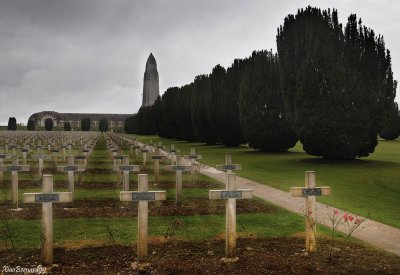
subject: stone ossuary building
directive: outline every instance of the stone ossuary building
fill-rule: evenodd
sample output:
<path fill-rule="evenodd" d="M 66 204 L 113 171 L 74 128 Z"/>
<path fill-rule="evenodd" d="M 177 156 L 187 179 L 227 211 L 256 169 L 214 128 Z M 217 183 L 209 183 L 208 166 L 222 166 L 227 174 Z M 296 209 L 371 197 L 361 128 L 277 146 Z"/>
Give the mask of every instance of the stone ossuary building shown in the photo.
<path fill-rule="evenodd" d="M 99 125 L 99 121 L 103 118 L 107 120 L 109 124 L 109 128 L 114 128 L 123 127 L 126 118 L 133 115 L 131 114 L 105 114 L 83 113 L 60 113 L 53 111 L 45 111 L 33 114 L 28 118 L 33 120 L 37 126 L 44 126 L 46 118 L 52 118 L 54 126 L 63 126 L 65 122 L 70 122 L 72 128 L 80 128 L 81 120 L 85 118 L 90 118 L 91 122 L 91 129 L 97 129 Z"/>
<path fill-rule="evenodd" d="M 85 118 L 90 118 L 91 122 L 91 129 L 95 130 L 98 128 L 100 119 L 104 118 L 108 121 L 110 129 L 124 127 L 125 119 L 135 114 L 106 114 L 84 113 L 60 113 L 53 111 L 43 111 L 33 114 L 28 118 L 33 120 L 37 126 L 44 126 L 46 118 L 51 118 L 53 121 L 53 125 L 63 127 L 65 122 L 70 122 L 72 128 L 80 128 L 81 120 Z M 142 106 L 149 106 L 153 105 L 159 95 L 159 78 L 157 68 L 157 63 L 151 52 L 146 63 L 146 67 L 144 75 L 143 90 L 143 95 Z"/>

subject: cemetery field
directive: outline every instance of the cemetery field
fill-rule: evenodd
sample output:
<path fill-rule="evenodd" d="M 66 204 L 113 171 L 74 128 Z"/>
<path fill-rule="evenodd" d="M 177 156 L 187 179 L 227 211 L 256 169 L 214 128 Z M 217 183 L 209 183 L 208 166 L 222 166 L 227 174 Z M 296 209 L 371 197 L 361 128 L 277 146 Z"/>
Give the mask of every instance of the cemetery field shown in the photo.
<path fill-rule="evenodd" d="M 400 140 L 388 141 L 380 140 L 374 154 L 369 157 L 355 160 L 345 160 L 341 161 L 327 160 L 308 155 L 303 151 L 300 142 L 286 153 L 270 153 L 257 151 L 244 146 L 237 147 L 211 146 L 204 144 L 165 139 L 154 136 L 136 136 L 139 141 L 147 143 L 151 140 L 154 144 L 160 142 L 169 148 L 170 144 L 174 144 L 176 148 L 181 150 L 180 154 L 189 154 L 191 147 L 196 147 L 196 153 L 203 155 L 202 163 L 215 167 L 215 165 L 224 164 L 226 154 L 231 154 L 233 163 L 238 163 L 242 165 L 242 171 L 235 171 L 238 175 L 261 183 L 287 192 L 294 186 L 304 186 L 304 171 L 316 171 L 317 186 L 332 186 L 332 195 L 319 197 L 317 201 L 363 216 L 368 216 L 372 219 L 395 227 L 400 228 L 400 219 L 398 214 L 400 211 Z"/>
<path fill-rule="evenodd" d="M 74 202 L 52 203 L 53 219 L 54 265 L 50 271 L 55 274 L 91 274 L 95 273 L 118 274 L 129 274 L 139 271 L 144 273 L 163 274 L 231 273 L 235 274 L 284 273 L 336 273 L 339 267 L 342 272 L 364 274 L 369 272 L 400 273 L 400 258 L 371 247 L 351 238 L 347 240 L 339 233 L 335 241 L 331 241 L 331 230 L 324 226 L 318 226 L 318 253 L 304 254 L 304 218 L 256 198 L 237 200 L 237 255 L 240 259 L 235 262 L 220 261 L 225 255 L 225 200 L 209 200 L 210 189 L 224 189 L 225 185 L 198 173 L 183 173 L 183 191 L 181 204 L 176 204 L 175 172 L 165 171 L 165 166 L 172 162 L 168 159 L 161 161 L 159 182 L 155 181 L 154 169 L 155 165 L 148 154 L 147 165 L 143 168 L 143 155 L 130 151 L 128 136 L 115 134 L 95 134 L 80 141 L 79 133 L 74 133 L 71 155 L 80 155 L 89 147 L 85 171 L 74 173 Z M 41 264 L 41 248 L 43 243 L 41 203 L 23 203 L 23 193 L 42 193 L 42 183 L 39 179 L 38 152 L 35 148 L 28 153 L 26 164 L 30 166 L 30 172 L 18 172 L 18 185 L 19 211 L 11 211 L 11 173 L 5 171 L 0 187 L 0 267 L 11 266 L 35 267 Z M 137 264 L 138 202 L 120 202 L 120 193 L 123 189 L 123 176 L 112 169 L 115 164 L 120 164 L 113 155 L 112 148 L 119 148 L 116 156 L 129 155 L 129 164 L 141 165 L 140 172 L 149 174 L 147 188 L 151 191 L 166 190 L 166 201 L 149 201 L 148 206 L 148 265 Z M 224 154 L 231 150 L 234 163 L 242 163 L 243 169 L 239 174 L 244 176 L 271 177 L 279 178 L 276 175 L 262 175 L 263 162 L 252 168 L 252 162 L 246 159 L 252 156 L 258 159 L 268 158 L 259 153 L 253 153 L 243 148 L 217 148 L 199 145 L 195 152 L 203 155 L 203 161 L 211 165 L 224 163 Z M 55 154 L 58 158 L 44 159 L 43 174 L 53 174 L 53 192 L 68 192 L 67 173 L 59 170 L 57 166 L 66 166 L 68 160 L 61 151 Z M 300 167 L 295 169 L 299 173 L 299 180 L 295 171 L 292 175 L 285 174 L 286 179 L 291 179 L 290 184 L 303 184 L 304 171 Z M 138 172 L 129 172 L 129 190 L 138 190 Z M 175 142 L 176 147 L 187 155 L 192 144 Z M 3 166 L 11 165 L 11 158 L 3 158 Z M 21 165 L 22 154 L 17 147 L 16 154 Z M 4 137 L 0 137 L 0 149 L 5 147 Z M 75 160 L 75 166 L 83 165 L 83 160 Z M 47 149 L 47 141 L 46 145 L 43 154 L 52 154 Z M 295 155 L 300 159 L 301 152 L 286 154 Z M 142 141 L 147 141 L 148 137 L 137 137 Z M 317 182 L 322 179 L 317 173 Z M 91 148 L 91 140 L 96 140 Z M 162 140 L 165 145 L 170 141 Z M 159 140 L 153 137 L 153 142 Z"/>

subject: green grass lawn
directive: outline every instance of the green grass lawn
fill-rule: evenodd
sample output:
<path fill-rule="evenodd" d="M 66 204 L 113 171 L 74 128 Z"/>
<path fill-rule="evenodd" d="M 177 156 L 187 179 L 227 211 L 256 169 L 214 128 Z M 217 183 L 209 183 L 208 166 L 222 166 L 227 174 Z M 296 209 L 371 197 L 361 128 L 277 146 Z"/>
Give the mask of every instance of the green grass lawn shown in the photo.
<path fill-rule="evenodd" d="M 128 245 L 133 243 L 136 239 L 137 229 L 137 218 L 101 218 L 57 219 L 55 216 L 54 223 L 54 239 L 55 245 L 61 245 L 66 242 L 73 241 L 77 242 L 81 241 L 94 240 L 106 242 L 111 241 L 107 227 L 109 226 L 111 232 L 115 240 L 119 243 Z M 211 240 L 216 237 L 223 238 L 225 229 L 225 215 L 197 215 L 195 216 L 185 216 L 149 217 L 149 237 L 160 236 L 164 236 L 169 228 L 174 222 L 178 221 L 182 224 L 177 229 L 173 237 L 190 241 L 199 240 Z M 263 237 L 290 236 L 298 233 L 304 226 L 304 221 L 302 217 L 281 209 L 270 213 L 238 214 L 237 219 L 237 226 L 239 235 L 244 237 L 252 235 L 259 237 Z M 9 220 L 8 227 L 13 236 L 14 243 L 17 248 L 25 248 L 40 247 L 40 240 L 41 220 Z M 319 234 L 328 236 L 330 230 L 323 226 L 318 226 Z"/>
<path fill-rule="evenodd" d="M 223 164 L 225 154 L 232 154 L 234 163 L 241 163 L 244 169 L 238 174 L 287 191 L 290 186 L 303 186 L 304 171 L 312 169 L 317 171 L 319 185 L 332 185 L 335 195 L 322 201 L 347 209 L 357 209 L 357 202 L 361 213 L 367 209 L 359 198 L 369 201 L 368 208 L 377 205 L 372 211 L 372 218 L 384 220 L 397 213 L 399 209 L 399 182 L 385 185 L 373 180 L 376 193 L 368 192 L 366 182 L 358 183 L 361 177 L 367 178 L 385 174 L 382 169 L 399 174 L 396 169 L 400 161 L 396 159 L 395 149 L 387 148 L 381 159 L 370 159 L 347 162 L 329 162 L 305 155 L 298 146 L 290 153 L 278 154 L 271 154 L 256 152 L 245 147 L 235 147 L 229 148 L 182 142 L 162 140 L 166 144 L 174 142 L 181 151 L 181 155 L 189 153 L 190 147 L 196 146 L 197 153 L 203 154 L 203 162 L 212 165 Z M 64 245 L 73 243 L 94 244 L 97 240 L 101 243 L 112 243 L 111 233 L 116 242 L 129 245 L 136 239 L 137 225 L 137 218 L 83 218 L 59 219 L 54 216 L 54 240 L 56 245 Z M 181 223 L 174 236 L 179 239 L 193 241 L 223 238 L 225 227 L 225 215 L 203 215 L 152 217 L 150 212 L 149 217 L 149 236 L 162 238 L 173 223 L 177 221 Z M 296 235 L 304 230 L 304 217 L 274 206 L 274 212 L 238 214 L 237 227 L 240 236 L 274 237 Z M 104 147 L 105 141 L 102 137 L 89 160 L 87 168 L 92 170 L 83 174 L 82 183 L 108 183 L 107 188 L 95 189 L 75 188 L 75 200 L 91 200 L 114 199 L 118 201 L 118 195 L 121 188 L 116 189 L 111 183 L 115 183 L 117 179 L 116 173 L 111 170 L 112 164 L 110 155 Z M 0 220 L 0 229 L 7 228 L 17 248 L 25 248 L 40 247 L 40 220 L 14 219 Z M 208 199 L 208 189 L 193 185 L 189 188 L 184 185 L 190 181 L 190 175 L 186 173 L 183 177 L 183 199 L 200 198 Z M 174 183 L 175 173 L 168 173 L 161 167 L 161 181 L 168 184 L 168 188 L 150 185 L 149 190 L 167 190 L 167 200 L 173 201 L 175 197 Z M 54 173 L 54 181 L 58 184 L 53 191 L 66 191 L 67 181 L 67 173 Z M 10 173 L 5 173 L 4 184 L 0 186 L 1 200 L 10 200 Z M 20 203 L 24 192 L 40 192 L 41 188 L 31 184 L 28 188 L 19 188 Z M 37 179 L 36 172 L 19 174 L 20 180 Z M 137 189 L 137 173 L 130 175 L 131 189 Z M 329 236 L 330 230 L 324 226 L 318 226 L 318 234 Z M 215 186 L 216 181 L 201 174 L 199 181 L 211 183 Z M 150 183 L 153 179 L 152 162 L 149 161 L 147 170 Z M 55 169 L 54 163 L 47 162 L 44 169 Z M 130 160 L 139 165 L 142 159 L 136 159 L 133 154 Z M 382 196 L 392 196 L 393 203 L 388 203 Z M 391 143 L 381 143 L 385 146 L 397 146 Z M 125 147 L 124 153 L 128 154 L 130 150 Z M 100 168 L 105 173 L 96 173 Z M 160 139 L 152 137 L 155 143 Z M 149 137 L 140 137 L 143 141 Z M 395 225 L 400 227 L 399 220 Z M 266 203 L 257 199 L 258 203 Z M 374 195 L 367 199 L 368 194 Z M 387 191 L 390 186 L 392 192 Z"/>
<path fill-rule="evenodd" d="M 147 143 L 151 140 L 155 143 L 161 142 L 169 148 L 170 144 L 175 144 L 176 148 L 181 150 L 180 154 L 189 154 L 191 146 L 196 148 L 196 153 L 204 155 L 201 162 L 213 166 L 224 163 L 226 154 L 232 154 L 233 163 L 242 164 L 242 171 L 237 171 L 237 175 L 289 192 L 290 186 L 304 186 L 304 172 L 310 170 L 316 171 L 318 186 L 330 185 L 333 191 L 332 196 L 317 198 L 320 202 L 365 216 L 370 214 L 371 219 L 378 221 L 400 228 L 400 141 L 380 141 L 373 155 L 367 158 L 339 161 L 328 160 L 308 155 L 303 151 L 300 142 L 286 153 L 271 153 L 256 151 L 244 146 L 237 147 L 209 146 L 199 143 L 193 143 L 164 139 L 153 136 L 137 136 L 139 141 Z"/>

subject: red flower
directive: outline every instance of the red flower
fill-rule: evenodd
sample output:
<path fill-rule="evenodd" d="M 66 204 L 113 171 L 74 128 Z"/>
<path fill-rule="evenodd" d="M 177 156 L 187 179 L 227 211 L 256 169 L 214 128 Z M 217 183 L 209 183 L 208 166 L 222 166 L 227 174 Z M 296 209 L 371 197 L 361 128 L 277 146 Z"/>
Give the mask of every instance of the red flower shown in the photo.
<path fill-rule="evenodd" d="M 334 214 L 334 215 L 338 215 L 339 213 L 340 212 L 336 209 L 333 210 Z"/>
<path fill-rule="evenodd" d="M 353 216 L 349 216 L 348 219 L 351 223 L 354 218 Z"/>
<path fill-rule="evenodd" d="M 348 218 L 348 214 L 346 212 L 343 216 L 344 221 L 346 222 Z"/>

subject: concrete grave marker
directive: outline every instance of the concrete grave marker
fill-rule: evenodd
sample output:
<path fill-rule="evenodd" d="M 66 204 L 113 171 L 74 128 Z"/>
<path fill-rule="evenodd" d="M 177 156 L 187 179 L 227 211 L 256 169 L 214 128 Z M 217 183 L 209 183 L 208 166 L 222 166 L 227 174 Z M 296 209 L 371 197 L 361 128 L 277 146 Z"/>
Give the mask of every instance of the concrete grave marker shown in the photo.
<path fill-rule="evenodd" d="M 242 168 L 240 164 L 232 164 L 231 155 L 227 155 L 225 156 L 226 162 L 225 160 L 225 165 L 218 165 L 217 164 L 216 169 L 221 170 L 227 171 L 227 173 L 230 173 L 235 170 L 241 170 L 241 168 Z"/>
<path fill-rule="evenodd" d="M 171 150 L 170 148 L 169 153 L 172 166 L 173 165 L 177 163 L 176 160 L 176 153 L 177 153 L 180 151 L 176 149 L 175 148 L 174 144 L 171 144 Z"/>
<path fill-rule="evenodd" d="M 76 160 L 80 160 L 85 167 L 87 164 L 87 157 L 83 155 L 78 155 L 73 158 Z"/>
<path fill-rule="evenodd" d="M 45 266 L 51 266 L 53 263 L 53 212 L 52 203 L 72 202 L 72 192 L 67 192 L 53 193 L 53 175 L 44 175 L 42 183 L 42 193 L 27 193 L 23 194 L 23 203 L 42 203 L 42 264 Z"/>
<path fill-rule="evenodd" d="M 58 163 L 58 157 L 59 149 L 51 149 L 52 157 L 53 155 L 53 160 L 56 166 Z"/>
<path fill-rule="evenodd" d="M 10 155 L 6 154 L 0 154 L 0 183 L 3 183 L 4 176 L 3 172 L 4 173 L 2 169 L 1 170 L 2 165 L 3 167 L 4 159 L 12 157 Z"/>
<path fill-rule="evenodd" d="M 185 159 L 189 159 L 190 161 L 192 166 L 195 166 L 196 160 L 201 159 L 202 159 L 202 155 L 196 155 L 196 153 L 195 148 L 191 148 L 190 155 L 185 156 Z M 195 180 L 195 172 L 197 171 L 193 170 L 192 173 L 192 182 L 196 181 Z"/>
<path fill-rule="evenodd" d="M 81 172 L 85 171 L 85 166 L 83 165 L 75 165 L 74 162 L 74 156 L 69 156 L 68 159 L 68 165 L 66 166 L 57 166 L 57 171 L 62 172 L 67 172 L 68 182 L 68 192 L 71 192 L 71 201 L 73 204 L 74 200 L 74 173 L 77 172 Z"/>
<path fill-rule="evenodd" d="M 129 185 L 129 173 L 132 172 L 139 172 L 140 170 L 140 166 L 138 165 L 129 165 L 129 156 L 123 156 L 123 165 L 119 165 L 113 166 L 113 170 L 115 171 L 122 172 L 123 174 L 123 189 L 124 191 L 128 191 L 130 190 Z"/>
<path fill-rule="evenodd" d="M 331 188 L 328 186 L 320 187 L 316 187 L 316 179 L 314 171 L 305 171 L 305 187 L 291 187 L 290 190 L 291 195 L 295 197 L 305 197 L 306 203 L 305 210 L 306 232 L 306 253 L 313 253 L 316 249 L 316 196 L 322 196 L 331 194 Z"/>
<path fill-rule="evenodd" d="M 38 159 L 39 165 L 38 170 L 39 178 L 42 178 L 43 164 L 44 159 L 51 159 L 51 156 L 42 154 L 38 154 L 40 155 L 34 155 L 34 157 Z"/>
<path fill-rule="evenodd" d="M 138 245 L 137 243 L 138 251 L 138 255 L 139 261 L 144 261 L 147 259 L 148 251 L 147 245 L 148 227 L 148 202 L 151 201 L 162 200 L 166 200 L 166 191 L 148 191 L 148 174 L 138 174 L 138 191 L 124 191 L 120 192 L 120 200 L 124 202 L 134 201 L 138 201 Z"/>
<path fill-rule="evenodd" d="M 165 166 L 165 170 L 170 171 L 175 171 L 176 173 L 176 204 L 179 205 L 182 203 L 182 172 L 189 172 L 193 170 L 193 166 L 189 165 L 182 165 L 182 158 L 181 156 L 177 156 L 177 165 L 167 165 Z"/>
<path fill-rule="evenodd" d="M 162 155 L 154 155 L 150 157 L 154 160 L 154 168 L 155 180 L 155 184 L 157 184 L 159 183 L 160 173 L 159 169 L 160 165 L 160 161 L 165 157 Z M 159 153 L 159 149 L 157 147 L 156 152 L 157 153 Z"/>
<path fill-rule="evenodd" d="M 236 255 L 236 241 L 237 237 L 236 228 L 236 199 L 251 199 L 253 195 L 251 189 L 236 189 L 236 175 L 232 173 L 227 173 L 227 178 L 228 176 L 226 190 L 209 190 L 209 199 L 226 199 L 226 237 L 225 252 L 227 258 L 234 258 Z"/>
<path fill-rule="evenodd" d="M 147 148 L 143 148 L 141 149 L 143 161 L 143 166 L 144 170 L 146 168 L 147 158 L 148 149 Z"/>
<path fill-rule="evenodd" d="M 12 176 L 11 183 L 11 187 L 12 191 L 11 194 L 12 204 L 12 208 L 15 210 L 19 210 L 18 205 L 18 172 L 26 172 L 30 171 L 30 166 L 28 165 L 18 165 L 18 158 L 14 157 L 11 165 L 2 166 L 1 165 L 0 170 L 4 172 L 11 172 L 11 178 Z"/>

